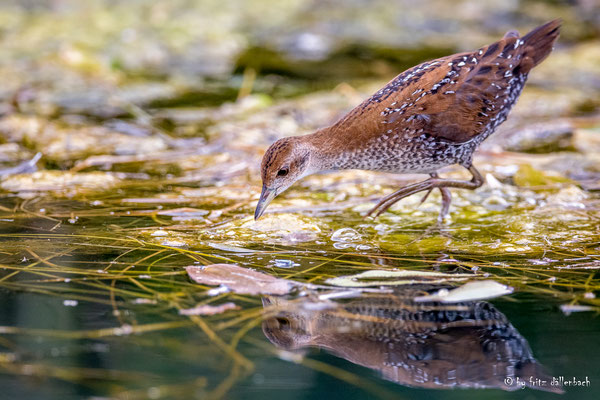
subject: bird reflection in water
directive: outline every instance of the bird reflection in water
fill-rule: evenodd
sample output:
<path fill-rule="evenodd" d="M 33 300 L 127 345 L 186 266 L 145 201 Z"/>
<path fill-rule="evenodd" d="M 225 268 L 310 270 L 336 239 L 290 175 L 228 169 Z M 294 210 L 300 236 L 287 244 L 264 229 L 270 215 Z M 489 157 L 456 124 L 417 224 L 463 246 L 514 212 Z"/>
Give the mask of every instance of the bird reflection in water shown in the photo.
<path fill-rule="evenodd" d="M 443 389 L 456 388 L 495 388 L 513 390 L 522 388 L 514 382 L 522 382 L 526 386 L 538 379 L 548 381 L 552 380 L 535 359 L 527 342 L 500 311 L 488 302 L 482 301 L 449 304 L 416 302 L 404 291 L 389 294 L 364 294 L 360 297 L 339 302 L 311 300 L 307 297 L 291 300 L 278 297 L 264 297 L 265 317 L 262 327 L 267 338 L 278 347 L 287 350 L 296 350 L 309 347 L 321 348 L 349 361 L 378 371 L 387 379 L 406 386 Z M 560 387 L 536 385 L 532 388 L 561 393 Z"/>

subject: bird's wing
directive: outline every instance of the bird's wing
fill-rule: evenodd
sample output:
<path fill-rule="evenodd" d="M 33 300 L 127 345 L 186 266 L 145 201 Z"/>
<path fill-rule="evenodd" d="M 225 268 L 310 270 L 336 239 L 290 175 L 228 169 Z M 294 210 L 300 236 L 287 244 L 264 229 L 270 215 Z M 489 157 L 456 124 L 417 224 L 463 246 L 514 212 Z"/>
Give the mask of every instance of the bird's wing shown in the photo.
<path fill-rule="evenodd" d="M 336 124 L 371 137 L 394 132 L 402 135 L 415 136 L 425 134 L 453 142 L 462 143 L 482 134 L 500 117 L 504 118 L 520 92 L 530 69 L 541 62 L 549 53 L 557 36 L 561 21 L 557 20 L 537 28 L 521 39 L 515 31 L 508 32 L 503 39 L 472 52 L 458 54 L 423 63 L 402 73 L 348 114 Z"/>

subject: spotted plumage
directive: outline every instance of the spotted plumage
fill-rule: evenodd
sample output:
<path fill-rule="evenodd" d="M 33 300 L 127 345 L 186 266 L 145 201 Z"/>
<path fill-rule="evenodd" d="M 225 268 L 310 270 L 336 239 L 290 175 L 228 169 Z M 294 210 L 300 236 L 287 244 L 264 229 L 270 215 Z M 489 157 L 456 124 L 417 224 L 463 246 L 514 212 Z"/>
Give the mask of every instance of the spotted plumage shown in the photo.
<path fill-rule="evenodd" d="M 358 169 L 405 173 L 426 173 L 432 175 L 431 179 L 402 189 L 381 201 L 373 211 L 381 212 L 400 199 L 416 192 L 453 187 L 473 189 L 483 184 L 481 177 L 472 164 L 472 155 L 479 144 L 495 131 L 506 118 L 521 92 L 531 69 L 540 63 L 549 55 L 558 36 L 561 22 L 556 20 L 539 27 L 522 37 L 515 31 L 509 31 L 501 40 L 471 52 L 461 53 L 422 63 L 400 74 L 333 125 L 306 136 L 283 139 L 273 144 L 264 157 L 262 165 L 263 193 L 270 190 L 278 195 L 300 177 L 322 170 L 341 169 Z M 459 164 L 469 169 L 473 175 L 472 182 L 438 179 L 436 171 L 450 164 Z M 447 212 L 451 196 L 446 189 L 441 217 Z M 306 159 L 307 155 L 310 159 L 304 162 L 303 170 L 295 172 L 293 166 L 298 165 L 297 156 Z M 257 208 L 256 218 L 264 211 L 264 200 Z M 281 176 L 276 174 L 284 167 L 291 173 Z"/>

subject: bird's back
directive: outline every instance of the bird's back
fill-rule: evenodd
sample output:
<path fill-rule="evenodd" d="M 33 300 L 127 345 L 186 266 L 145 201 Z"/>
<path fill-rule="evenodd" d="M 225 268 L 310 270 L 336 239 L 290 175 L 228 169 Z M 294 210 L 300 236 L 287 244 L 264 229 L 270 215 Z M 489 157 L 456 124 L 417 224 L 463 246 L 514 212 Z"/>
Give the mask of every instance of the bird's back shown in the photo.
<path fill-rule="evenodd" d="M 445 165 L 469 162 L 477 145 L 492 133 L 506 118 L 522 90 L 530 70 L 541 62 L 549 55 L 559 34 L 561 20 L 554 20 L 535 29 L 523 37 L 511 30 L 501 40 L 472 52 L 457 54 L 420 64 L 402 73 L 336 123 L 318 134 L 316 138 L 336 149 L 341 156 L 337 162 L 336 168 L 354 168 L 403 172 L 431 172 Z"/>

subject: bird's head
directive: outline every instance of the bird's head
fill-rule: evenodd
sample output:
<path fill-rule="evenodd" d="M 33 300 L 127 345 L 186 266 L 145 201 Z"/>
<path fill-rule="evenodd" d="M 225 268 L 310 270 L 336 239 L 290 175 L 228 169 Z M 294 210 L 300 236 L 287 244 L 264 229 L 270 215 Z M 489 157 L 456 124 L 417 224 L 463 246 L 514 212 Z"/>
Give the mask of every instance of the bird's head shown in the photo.
<path fill-rule="evenodd" d="M 255 219 L 258 219 L 264 212 L 269 203 L 278 195 L 284 191 L 295 182 L 301 178 L 309 174 L 310 159 L 311 153 L 309 145 L 301 140 L 299 137 L 289 137 L 278 140 L 270 146 L 263 157 L 261 166 L 262 188 L 262 192 L 255 211 Z"/>

